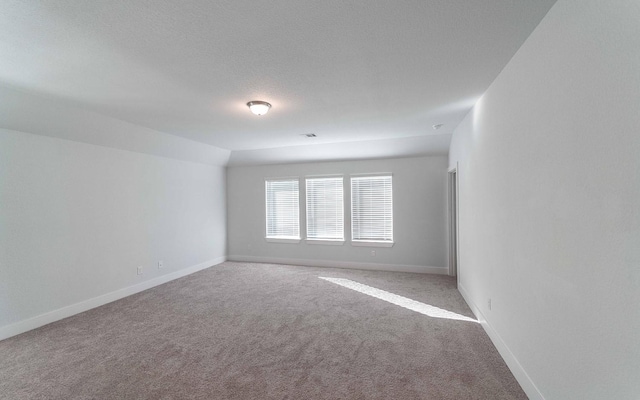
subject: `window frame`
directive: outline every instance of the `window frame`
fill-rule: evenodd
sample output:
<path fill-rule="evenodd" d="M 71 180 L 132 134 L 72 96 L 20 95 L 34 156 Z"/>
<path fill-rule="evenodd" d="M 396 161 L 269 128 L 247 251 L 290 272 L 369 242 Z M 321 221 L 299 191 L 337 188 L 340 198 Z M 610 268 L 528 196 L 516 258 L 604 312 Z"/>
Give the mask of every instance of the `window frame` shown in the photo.
<path fill-rule="evenodd" d="M 393 196 L 394 198 L 393 189 L 393 173 L 368 173 L 366 174 L 352 174 L 349 181 L 350 187 L 350 203 L 351 244 L 352 246 L 375 247 L 393 247 L 395 242 L 394 233 L 394 217 Z M 388 176 L 391 180 L 390 201 L 390 213 L 391 217 L 390 221 L 391 229 L 391 236 L 390 240 L 362 239 L 358 239 L 354 238 L 354 222 L 355 220 L 354 215 L 355 211 L 354 192 L 354 179 L 369 178 L 383 178 Z"/>
<path fill-rule="evenodd" d="M 336 245 L 344 245 L 346 237 L 345 232 L 345 203 L 344 188 L 345 182 L 344 175 L 340 174 L 341 175 L 311 175 L 305 177 L 305 230 L 306 235 L 305 242 L 309 244 Z M 309 237 L 309 212 L 310 208 L 309 195 L 309 181 L 320 180 L 336 180 L 340 179 L 340 185 L 339 185 L 341 193 L 339 212 L 341 213 L 341 226 L 342 224 L 341 234 L 342 234 L 340 238 L 321 237 Z"/>
<path fill-rule="evenodd" d="M 300 177 L 279 177 L 275 178 L 264 178 L 265 184 L 264 186 L 265 190 L 265 239 L 267 242 L 280 243 L 298 243 L 301 241 L 300 213 Z M 269 227 L 270 219 L 269 221 L 270 212 L 269 207 L 270 203 L 269 198 L 269 182 L 285 182 L 287 181 L 296 182 L 297 184 L 297 196 L 295 197 L 297 218 L 297 236 L 281 236 L 269 235 Z"/>

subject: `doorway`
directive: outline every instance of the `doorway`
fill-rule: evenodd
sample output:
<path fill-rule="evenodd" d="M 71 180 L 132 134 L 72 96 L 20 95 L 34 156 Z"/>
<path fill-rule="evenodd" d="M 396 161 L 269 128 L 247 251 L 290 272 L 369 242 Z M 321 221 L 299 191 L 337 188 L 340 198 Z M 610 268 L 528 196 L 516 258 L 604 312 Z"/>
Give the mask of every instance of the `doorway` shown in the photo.
<path fill-rule="evenodd" d="M 459 275 L 458 226 L 458 208 L 458 168 L 457 166 L 448 171 L 448 187 L 449 229 L 449 276 L 457 276 L 457 282 L 459 282 Z"/>

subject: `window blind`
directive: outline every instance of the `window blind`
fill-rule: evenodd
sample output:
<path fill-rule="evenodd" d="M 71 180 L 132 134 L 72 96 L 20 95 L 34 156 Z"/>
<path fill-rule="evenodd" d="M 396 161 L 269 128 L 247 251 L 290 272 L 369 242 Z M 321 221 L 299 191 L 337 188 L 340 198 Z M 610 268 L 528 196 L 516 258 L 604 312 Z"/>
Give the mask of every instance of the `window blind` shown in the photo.
<path fill-rule="evenodd" d="M 269 238 L 300 239 L 299 222 L 299 183 L 297 179 L 290 179 L 286 180 L 266 180 L 266 236 Z"/>
<path fill-rule="evenodd" d="M 377 176 L 355 177 L 351 177 L 351 194 L 352 202 L 351 206 L 352 236 L 352 240 L 359 241 L 393 241 L 393 215 L 392 192 L 392 176 Z"/>
<path fill-rule="evenodd" d="M 307 239 L 344 240 L 344 224 L 343 177 L 332 177 L 330 178 L 320 178 L 306 179 L 306 202 L 307 224 Z"/>

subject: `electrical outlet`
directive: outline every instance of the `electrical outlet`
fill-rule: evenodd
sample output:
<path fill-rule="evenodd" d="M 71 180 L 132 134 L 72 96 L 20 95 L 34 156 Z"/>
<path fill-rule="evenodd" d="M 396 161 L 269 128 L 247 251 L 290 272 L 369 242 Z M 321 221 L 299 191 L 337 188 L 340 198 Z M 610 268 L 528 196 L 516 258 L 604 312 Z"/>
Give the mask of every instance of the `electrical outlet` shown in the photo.
<path fill-rule="evenodd" d="M 163 267 L 163 261 L 158 261 L 158 269 L 162 269 Z"/>
<path fill-rule="evenodd" d="M 143 273 L 143 268 L 142 266 L 138 266 L 137 269 L 137 273 L 138 275 L 142 275 Z"/>
<path fill-rule="evenodd" d="M 492 306 L 491 298 L 489 298 L 488 301 L 488 310 L 491 310 Z"/>
<path fill-rule="evenodd" d="M 371 256 L 374 257 L 376 256 L 376 251 L 375 250 L 371 250 Z"/>

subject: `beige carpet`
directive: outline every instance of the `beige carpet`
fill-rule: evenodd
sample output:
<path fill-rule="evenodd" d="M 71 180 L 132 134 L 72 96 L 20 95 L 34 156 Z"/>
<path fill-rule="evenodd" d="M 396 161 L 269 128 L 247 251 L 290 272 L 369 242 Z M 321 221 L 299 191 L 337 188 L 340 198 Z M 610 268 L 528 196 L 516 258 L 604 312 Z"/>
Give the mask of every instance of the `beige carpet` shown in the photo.
<path fill-rule="evenodd" d="M 465 319 L 474 317 L 455 288 L 455 279 L 443 276 L 226 262 L 219 265 L 127 298 L 0 342 L 0 399 L 19 399 L 526 399 L 525 395 L 479 324 Z M 385 292 L 391 294 L 396 304 L 407 300 L 411 310 L 383 299 Z M 343 286 L 342 282 L 350 282 L 362 291 Z M 372 288 L 378 297 L 363 293 Z"/>

